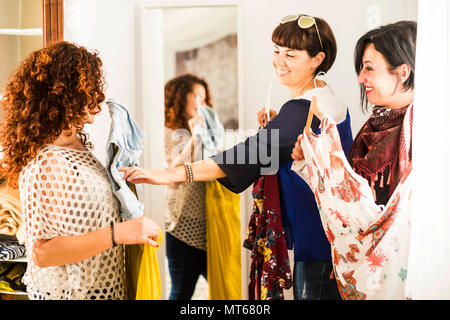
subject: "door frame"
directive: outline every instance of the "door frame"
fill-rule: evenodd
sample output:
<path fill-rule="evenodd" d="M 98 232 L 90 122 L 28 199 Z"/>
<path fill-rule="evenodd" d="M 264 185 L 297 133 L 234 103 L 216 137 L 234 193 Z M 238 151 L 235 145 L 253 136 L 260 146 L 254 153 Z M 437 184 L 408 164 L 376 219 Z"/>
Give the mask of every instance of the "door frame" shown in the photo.
<path fill-rule="evenodd" d="M 43 47 L 47 47 L 54 43 L 64 40 L 64 32 L 63 34 L 64 26 L 64 0 L 42 0 L 43 24 Z"/>

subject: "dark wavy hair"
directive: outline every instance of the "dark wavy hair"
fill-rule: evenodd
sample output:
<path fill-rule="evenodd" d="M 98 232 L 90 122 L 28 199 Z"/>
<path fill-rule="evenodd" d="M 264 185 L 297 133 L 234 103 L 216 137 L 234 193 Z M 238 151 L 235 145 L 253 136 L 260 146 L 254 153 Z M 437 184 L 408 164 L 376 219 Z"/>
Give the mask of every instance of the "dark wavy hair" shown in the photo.
<path fill-rule="evenodd" d="M 337 45 L 333 31 L 326 21 L 318 17 L 314 17 L 320 34 L 320 38 L 322 42 L 323 48 L 321 47 L 318 34 L 314 25 L 309 28 L 305 29 L 300 28 L 298 24 L 298 19 L 284 23 L 280 23 L 274 30 L 272 34 L 272 41 L 279 46 L 297 50 L 303 50 L 307 51 L 310 57 L 315 57 L 320 52 L 325 52 L 325 57 L 320 66 L 315 71 L 315 75 L 321 71 L 326 72 L 333 66 L 337 53 Z M 303 15 L 300 13 L 299 17 Z"/>
<path fill-rule="evenodd" d="M 199 84 L 204 87 L 206 94 L 205 101 L 208 106 L 213 107 L 211 103 L 211 97 L 208 85 L 206 81 L 192 74 L 183 74 L 172 79 L 166 83 L 165 88 L 165 127 L 176 130 L 181 128 L 188 129 L 188 119 L 185 118 L 184 113 L 187 103 L 187 95 L 193 92 L 195 84 Z"/>
<path fill-rule="evenodd" d="M 416 43 L 417 27 L 417 22 L 413 21 L 400 21 L 395 23 L 379 27 L 368 32 L 359 39 L 355 47 L 354 58 L 354 62 L 355 70 L 358 76 L 363 68 L 363 63 L 362 59 L 366 48 L 369 44 L 373 43 L 376 50 L 380 52 L 384 57 L 388 64 L 391 73 L 399 66 L 403 64 L 407 64 L 411 71 L 409 77 L 404 83 L 404 91 L 414 88 L 415 66 Z M 365 92 L 364 85 L 360 83 L 360 101 L 364 111 L 368 111 L 368 101 Z"/>
<path fill-rule="evenodd" d="M 62 132 L 75 127 L 81 142 L 88 148 L 92 148 L 92 144 L 88 140 L 87 134 L 83 132 L 83 127 L 89 114 L 95 114 L 101 111 L 100 103 L 104 101 L 104 74 L 102 68 L 102 62 L 97 52 L 90 52 L 84 47 L 63 41 L 31 53 L 19 66 L 9 79 L 1 104 L 4 111 L 3 121 L 0 130 L 0 144 L 4 155 L 1 161 L 0 174 L 6 177 L 12 187 L 17 188 L 20 171 L 47 144 L 52 143 Z"/>

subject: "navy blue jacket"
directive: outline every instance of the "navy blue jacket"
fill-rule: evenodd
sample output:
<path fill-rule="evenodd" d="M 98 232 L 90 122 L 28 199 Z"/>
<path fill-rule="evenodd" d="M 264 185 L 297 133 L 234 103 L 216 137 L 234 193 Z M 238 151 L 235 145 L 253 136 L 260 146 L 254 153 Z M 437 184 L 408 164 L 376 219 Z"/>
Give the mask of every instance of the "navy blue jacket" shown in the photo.
<path fill-rule="evenodd" d="M 274 172 L 262 174 L 278 174 L 280 189 L 280 197 L 283 222 L 288 249 L 294 248 L 295 261 L 312 260 L 331 260 L 330 246 L 325 235 L 321 222 L 314 195 L 305 181 L 294 172 L 290 170 L 292 162 L 291 155 L 299 134 L 303 133 L 309 111 L 310 101 L 305 99 L 294 99 L 287 102 L 283 105 L 278 114 L 267 126 L 262 129 L 254 136 L 248 138 L 243 142 L 223 152 L 211 157 L 228 176 L 217 180 L 224 186 L 235 193 L 239 193 L 245 190 L 262 176 L 261 169 L 274 167 L 272 162 L 266 163 L 259 155 L 260 150 L 264 155 L 270 150 L 278 152 L 278 165 Z M 352 136 L 350 124 L 350 117 L 348 112 L 345 120 L 337 125 L 341 136 L 341 142 L 345 153 L 348 154 L 352 141 Z M 321 122 L 314 116 L 310 129 L 317 133 Z M 246 160 L 236 164 L 238 158 Z M 273 130 L 278 133 L 278 139 L 272 139 L 277 136 Z M 272 153 L 269 158 L 276 159 Z M 257 154 L 257 161 L 252 161 Z"/>

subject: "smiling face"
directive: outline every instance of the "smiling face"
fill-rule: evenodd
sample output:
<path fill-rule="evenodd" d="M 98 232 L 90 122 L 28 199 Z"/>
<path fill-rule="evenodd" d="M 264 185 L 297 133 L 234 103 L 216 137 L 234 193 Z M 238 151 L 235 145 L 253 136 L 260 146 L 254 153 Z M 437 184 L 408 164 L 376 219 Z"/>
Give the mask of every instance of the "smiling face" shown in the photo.
<path fill-rule="evenodd" d="M 206 95 L 206 91 L 203 85 L 199 84 L 194 84 L 192 92 L 189 92 L 186 97 L 186 105 L 185 109 L 184 114 L 186 120 L 189 120 L 198 114 L 198 106 L 200 105 L 204 105 L 205 103 Z"/>
<path fill-rule="evenodd" d="M 358 82 L 364 85 L 366 95 L 369 102 L 374 105 L 395 108 L 397 105 L 397 101 L 401 92 L 403 85 L 396 74 L 390 71 L 390 67 L 381 53 L 375 49 L 374 43 L 370 43 L 365 50 L 362 59 L 363 66 L 358 77 Z"/>
<path fill-rule="evenodd" d="M 314 76 L 314 72 L 317 67 L 317 61 L 309 56 L 306 50 L 297 50 L 274 45 L 274 50 L 272 62 L 278 82 L 290 88 L 295 88 L 304 84 L 311 80 Z"/>

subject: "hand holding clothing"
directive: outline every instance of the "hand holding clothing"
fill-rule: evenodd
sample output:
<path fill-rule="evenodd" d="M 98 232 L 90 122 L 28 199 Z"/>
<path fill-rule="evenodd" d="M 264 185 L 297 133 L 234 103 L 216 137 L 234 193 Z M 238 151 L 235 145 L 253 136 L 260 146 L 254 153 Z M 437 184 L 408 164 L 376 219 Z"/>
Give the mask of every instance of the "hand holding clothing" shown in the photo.
<path fill-rule="evenodd" d="M 174 168 L 163 170 L 149 170 L 138 167 L 127 167 L 119 168 L 119 171 L 124 172 L 123 179 L 135 184 L 140 184 L 144 183 L 156 185 L 177 185 L 175 184 L 186 182 L 186 172 L 184 166 L 178 166 Z M 217 165 L 215 161 L 209 158 L 192 163 L 191 165 L 194 176 L 194 181 L 209 181 L 225 177 L 226 175 L 224 171 Z"/>
<path fill-rule="evenodd" d="M 293 151 L 292 149 L 292 154 L 291 156 L 294 161 L 297 161 L 304 160 L 304 157 L 301 145 L 301 141 L 303 136 L 303 133 L 298 136 Z"/>
<path fill-rule="evenodd" d="M 199 114 L 197 114 L 197 115 L 188 120 L 188 125 L 191 132 L 194 132 L 194 129 L 196 125 L 200 125 L 203 126 L 204 122 L 204 118 Z"/>
<path fill-rule="evenodd" d="M 298 137 L 291 155 L 292 159 L 297 161 L 300 160 L 304 160 L 304 156 L 301 145 L 301 142 L 303 134 L 302 132 Z M 319 100 L 316 96 L 313 96 L 311 100 L 310 112 L 320 120 L 324 117 L 324 114 L 322 113 L 320 105 Z"/>
<path fill-rule="evenodd" d="M 158 247 L 159 229 L 158 225 L 152 220 L 146 217 L 141 217 L 132 219 L 116 224 L 114 228 L 115 232 L 115 238 L 117 243 L 126 244 L 141 244 L 139 243 L 147 244 L 154 247 Z"/>
<path fill-rule="evenodd" d="M 184 168 L 178 167 L 168 170 L 160 170 L 162 171 L 154 170 L 149 170 L 139 167 L 123 167 L 118 170 L 124 173 L 123 179 L 128 181 L 134 184 L 140 184 L 144 183 L 156 185 L 170 185 L 177 182 L 183 182 L 181 181 L 172 181 L 172 171 L 182 169 L 184 170 Z"/>
<path fill-rule="evenodd" d="M 262 127 L 266 126 L 268 123 L 267 119 L 267 115 L 266 108 L 262 108 L 257 114 L 257 118 L 259 126 Z M 270 120 L 274 120 L 272 119 L 277 115 L 277 111 L 273 109 L 270 109 L 269 113 L 270 117 Z"/>

